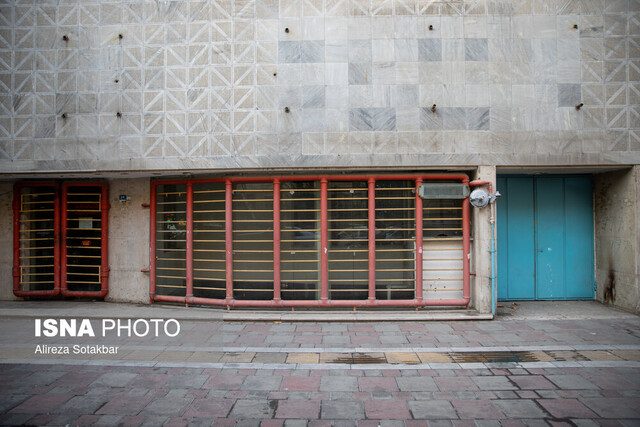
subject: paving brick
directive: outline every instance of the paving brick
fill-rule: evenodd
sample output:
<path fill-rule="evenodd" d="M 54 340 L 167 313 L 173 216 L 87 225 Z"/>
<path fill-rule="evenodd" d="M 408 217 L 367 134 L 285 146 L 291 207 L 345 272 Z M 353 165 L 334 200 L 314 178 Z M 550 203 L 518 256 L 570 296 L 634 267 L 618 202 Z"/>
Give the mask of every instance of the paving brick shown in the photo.
<path fill-rule="evenodd" d="M 289 353 L 286 359 L 286 363 L 302 363 L 306 364 L 313 363 L 319 363 L 319 353 Z"/>
<path fill-rule="evenodd" d="M 436 377 L 434 380 L 440 391 L 461 391 L 478 390 L 478 388 L 474 382 L 468 377 Z M 482 377 L 485 378 L 493 378 L 491 377 Z"/>
<path fill-rule="evenodd" d="M 415 353 L 401 352 L 389 352 L 385 354 L 388 363 L 405 364 L 416 364 L 421 363 L 419 357 Z"/>
<path fill-rule="evenodd" d="M 592 418 L 596 417 L 596 414 L 586 407 L 576 399 L 538 399 L 537 402 L 544 407 L 544 409 L 554 417 L 559 418 Z"/>
<path fill-rule="evenodd" d="M 482 400 L 484 401 L 476 400 L 478 401 L 470 400 L 453 400 L 452 403 L 458 414 L 461 419 L 500 419 L 505 418 L 503 413 L 490 401 Z"/>
<path fill-rule="evenodd" d="M 365 418 L 363 403 L 358 401 L 337 401 L 332 400 L 328 401 L 322 401 L 321 408 L 321 419 L 340 420 L 340 419 L 347 420 L 357 420 Z"/>
<path fill-rule="evenodd" d="M 457 414 L 451 403 L 445 400 L 429 400 L 427 401 L 409 401 L 408 406 L 412 414 L 414 419 L 457 419 Z"/>
<path fill-rule="evenodd" d="M 512 376 L 508 377 L 521 389 L 526 390 L 552 390 L 557 388 L 554 384 L 549 381 L 544 377 L 540 375 L 528 375 L 526 376 Z"/>
<path fill-rule="evenodd" d="M 235 404 L 229 416 L 232 418 L 248 419 L 257 419 L 272 418 L 274 414 L 277 405 L 277 401 L 273 400 L 249 399 L 238 399 Z"/>
<path fill-rule="evenodd" d="M 22 403 L 11 410 L 10 413 L 28 413 L 32 414 L 53 412 L 55 410 L 61 405 L 73 397 L 72 395 L 36 395 L 26 400 Z"/>
<path fill-rule="evenodd" d="M 473 382 L 478 386 L 480 390 L 514 390 L 518 388 L 505 376 L 478 376 L 476 377 L 470 377 Z"/>
<path fill-rule="evenodd" d="M 210 377 L 205 383 L 202 387 L 207 389 L 226 390 L 239 390 L 245 379 L 245 376 L 216 375 Z"/>
<path fill-rule="evenodd" d="M 18 405 L 28 399 L 31 396 L 27 394 L 0 394 L 0 413 L 5 413 L 12 408 Z M 2 387 L 8 388 L 6 385 Z"/>
<path fill-rule="evenodd" d="M 318 391 L 320 386 L 320 377 L 308 377 L 288 376 L 284 376 L 281 385 L 281 390 L 292 391 Z"/>
<path fill-rule="evenodd" d="M 230 411 L 234 403 L 234 400 L 228 399 L 195 399 L 184 413 L 184 416 L 190 418 L 199 417 L 206 418 L 225 417 Z"/>
<path fill-rule="evenodd" d="M 56 408 L 50 412 L 59 413 L 92 414 L 109 400 L 109 396 L 90 396 L 85 395 L 81 396 L 74 396 L 63 404 Z"/>
<path fill-rule="evenodd" d="M 280 386 L 282 381 L 282 377 L 278 376 L 247 376 L 241 388 L 243 390 L 275 391 L 280 389 Z"/>
<path fill-rule="evenodd" d="M 438 388 L 432 377 L 396 377 L 396 382 L 400 391 L 409 392 L 429 392 L 438 391 Z"/>
<path fill-rule="evenodd" d="M 622 398 L 587 398 L 582 400 L 583 404 L 603 418 L 616 419 L 640 419 L 640 400 L 636 399 Z"/>
<path fill-rule="evenodd" d="M 276 418 L 296 419 L 314 419 L 318 418 L 320 411 L 321 401 L 281 400 L 278 403 L 277 409 L 275 415 Z"/>
<path fill-rule="evenodd" d="M 146 396 L 142 397 L 134 396 L 118 396 L 110 400 L 106 404 L 96 411 L 96 414 L 131 415 L 137 415 L 153 398 Z"/>
<path fill-rule="evenodd" d="M 532 400 L 520 399 L 522 400 L 512 400 L 500 400 L 494 401 L 495 405 L 509 418 L 543 418 L 547 416 L 545 412 L 541 410 L 539 406 Z"/>
<path fill-rule="evenodd" d="M 321 378 L 320 385 L 320 391 L 334 392 L 335 391 L 352 391 L 350 392 L 358 391 L 358 379 L 354 377 L 336 376 L 325 376 Z"/>
<path fill-rule="evenodd" d="M 367 401 L 365 404 L 366 416 L 370 419 L 407 419 L 411 417 L 405 401 Z"/>
<path fill-rule="evenodd" d="M 565 389 L 583 390 L 588 389 L 598 389 L 599 387 L 589 381 L 580 375 L 547 375 L 546 378 L 555 384 L 558 388 Z"/>
<path fill-rule="evenodd" d="M 137 374 L 130 373 L 126 372 L 109 372 L 102 375 L 93 382 L 92 381 L 91 386 L 121 387 L 126 387 L 133 379 L 137 377 Z"/>
<path fill-rule="evenodd" d="M 165 384 L 165 387 L 170 388 L 198 388 L 202 387 L 204 383 L 208 380 L 209 376 L 203 375 L 183 374 L 185 375 L 174 375 L 169 378 Z"/>
<path fill-rule="evenodd" d="M 359 389 L 362 391 L 367 391 L 371 392 L 376 391 L 398 391 L 398 387 L 396 383 L 396 379 L 392 377 L 360 377 L 358 383 L 359 381 Z"/>

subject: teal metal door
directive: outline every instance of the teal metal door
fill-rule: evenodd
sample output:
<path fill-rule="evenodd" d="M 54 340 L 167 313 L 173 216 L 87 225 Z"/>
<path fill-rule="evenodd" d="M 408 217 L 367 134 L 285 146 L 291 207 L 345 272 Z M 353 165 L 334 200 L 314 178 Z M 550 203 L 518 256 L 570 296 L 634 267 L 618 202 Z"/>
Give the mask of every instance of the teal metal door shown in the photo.
<path fill-rule="evenodd" d="M 507 176 L 498 178 L 497 187 L 504 196 L 498 202 L 498 298 L 502 300 L 541 300 L 594 299 L 593 280 L 593 216 L 591 176 Z"/>

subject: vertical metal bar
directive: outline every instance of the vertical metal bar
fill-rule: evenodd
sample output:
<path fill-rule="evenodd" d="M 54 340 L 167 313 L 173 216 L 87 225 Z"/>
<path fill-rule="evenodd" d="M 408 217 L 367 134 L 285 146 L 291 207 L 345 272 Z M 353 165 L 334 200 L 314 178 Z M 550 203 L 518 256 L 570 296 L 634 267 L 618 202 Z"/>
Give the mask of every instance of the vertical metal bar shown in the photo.
<path fill-rule="evenodd" d="M 463 300 L 467 300 L 466 306 L 468 306 L 470 299 L 470 263 L 469 259 L 470 245 L 470 235 L 469 212 L 469 197 L 463 199 L 462 206 L 463 239 Z"/>
<path fill-rule="evenodd" d="M 21 192 L 22 188 L 19 184 L 15 184 L 14 187 L 13 214 L 13 228 L 14 232 L 13 237 L 13 291 L 16 296 L 20 293 L 21 272 L 19 235 L 20 233 L 20 218 Z M 54 259 L 54 266 L 55 264 L 55 257 Z M 54 287 L 55 289 L 55 282 Z"/>
<path fill-rule="evenodd" d="M 60 229 L 61 239 L 56 240 L 55 246 L 58 246 L 58 250 L 61 254 L 59 263 L 55 263 L 61 271 L 60 272 L 60 292 L 64 295 L 67 291 L 67 236 L 68 208 L 67 204 L 68 194 L 68 187 L 67 183 L 62 184 L 61 198 L 62 205 L 61 210 L 61 225 Z M 57 215 L 58 209 L 54 208 L 54 211 Z"/>
<path fill-rule="evenodd" d="M 67 245 L 63 240 L 65 236 L 61 234 L 60 226 L 61 228 L 60 201 L 60 189 L 58 184 L 53 185 L 54 201 L 54 288 L 53 295 L 58 295 L 61 290 L 61 250 L 60 248 L 61 244 Z"/>
<path fill-rule="evenodd" d="M 151 183 L 150 198 L 150 244 L 149 257 L 150 279 L 150 301 L 152 304 L 155 300 L 156 292 L 156 216 L 157 206 L 156 208 L 157 196 L 157 184 L 153 182 Z"/>
<path fill-rule="evenodd" d="M 320 182 L 321 200 L 321 216 L 320 220 L 321 232 L 321 295 L 321 301 L 328 301 L 329 292 L 328 291 L 328 193 L 327 195 L 328 183 L 327 178 L 321 178 Z"/>
<path fill-rule="evenodd" d="M 186 186 L 187 193 L 186 198 L 186 303 L 188 304 L 191 297 L 193 297 L 193 181 L 187 181 Z"/>
<path fill-rule="evenodd" d="M 233 299 L 233 237 L 232 216 L 233 212 L 232 207 L 232 183 L 228 178 L 225 182 L 225 241 L 226 263 L 226 297 L 227 303 Z"/>
<path fill-rule="evenodd" d="M 281 245 L 280 242 L 280 183 L 279 179 L 274 179 L 273 186 L 273 263 L 274 301 L 280 301 L 281 297 L 281 270 L 280 261 L 281 257 L 280 250 Z"/>
<path fill-rule="evenodd" d="M 416 178 L 415 196 L 416 198 L 416 212 L 415 216 L 416 220 L 416 272 L 416 293 L 415 297 L 419 305 L 423 300 L 423 200 L 418 194 L 418 190 L 423 181 L 423 178 Z"/>
<path fill-rule="evenodd" d="M 102 226 L 101 233 L 101 261 L 100 272 L 101 288 L 100 295 L 105 296 L 108 292 L 108 279 L 110 268 L 109 270 L 108 255 L 108 211 L 110 207 L 108 196 L 108 188 L 106 184 L 101 184 L 101 221 Z"/>
<path fill-rule="evenodd" d="M 369 273 L 368 282 L 368 299 L 371 301 L 375 300 L 376 282 L 376 246 L 375 229 L 376 225 L 375 216 L 375 178 L 371 177 L 368 181 L 368 261 Z"/>

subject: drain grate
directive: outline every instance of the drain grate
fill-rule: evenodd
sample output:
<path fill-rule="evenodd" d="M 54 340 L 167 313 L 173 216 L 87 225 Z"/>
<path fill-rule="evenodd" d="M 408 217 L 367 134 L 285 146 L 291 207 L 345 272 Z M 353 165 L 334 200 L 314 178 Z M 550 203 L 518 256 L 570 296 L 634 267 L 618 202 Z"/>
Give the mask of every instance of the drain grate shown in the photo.
<path fill-rule="evenodd" d="M 356 354 L 342 356 L 329 361 L 328 363 L 353 364 L 386 364 L 387 362 L 386 357 L 377 357 L 362 353 L 354 353 Z"/>
<path fill-rule="evenodd" d="M 540 361 L 533 353 L 526 351 L 515 351 L 513 352 L 471 352 L 449 353 L 455 363 L 484 363 L 529 362 L 536 362 Z"/>

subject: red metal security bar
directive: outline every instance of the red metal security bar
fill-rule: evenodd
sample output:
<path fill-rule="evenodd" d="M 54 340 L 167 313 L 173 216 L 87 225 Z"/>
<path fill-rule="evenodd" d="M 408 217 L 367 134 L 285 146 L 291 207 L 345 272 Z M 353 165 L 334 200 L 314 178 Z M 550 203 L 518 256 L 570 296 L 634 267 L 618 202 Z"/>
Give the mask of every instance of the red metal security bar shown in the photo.
<path fill-rule="evenodd" d="M 465 174 L 426 174 L 421 175 L 247 177 L 153 182 L 151 190 L 151 301 L 160 301 L 233 307 L 292 307 L 467 306 L 470 300 L 469 253 L 469 198 L 455 201 L 421 200 L 416 191 L 423 182 L 442 181 L 470 183 Z M 423 246 L 429 250 L 428 242 L 460 241 L 462 252 L 461 263 L 462 289 L 445 288 L 450 296 L 461 290 L 460 298 L 423 298 Z"/>
<path fill-rule="evenodd" d="M 101 183 L 90 183 L 22 182 L 14 185 L 14 247 L 13 290 L 16 297 L 60 295 L 82 297 L 104 297 L 108 291 L 108 208 L 108 187 Z"/>

